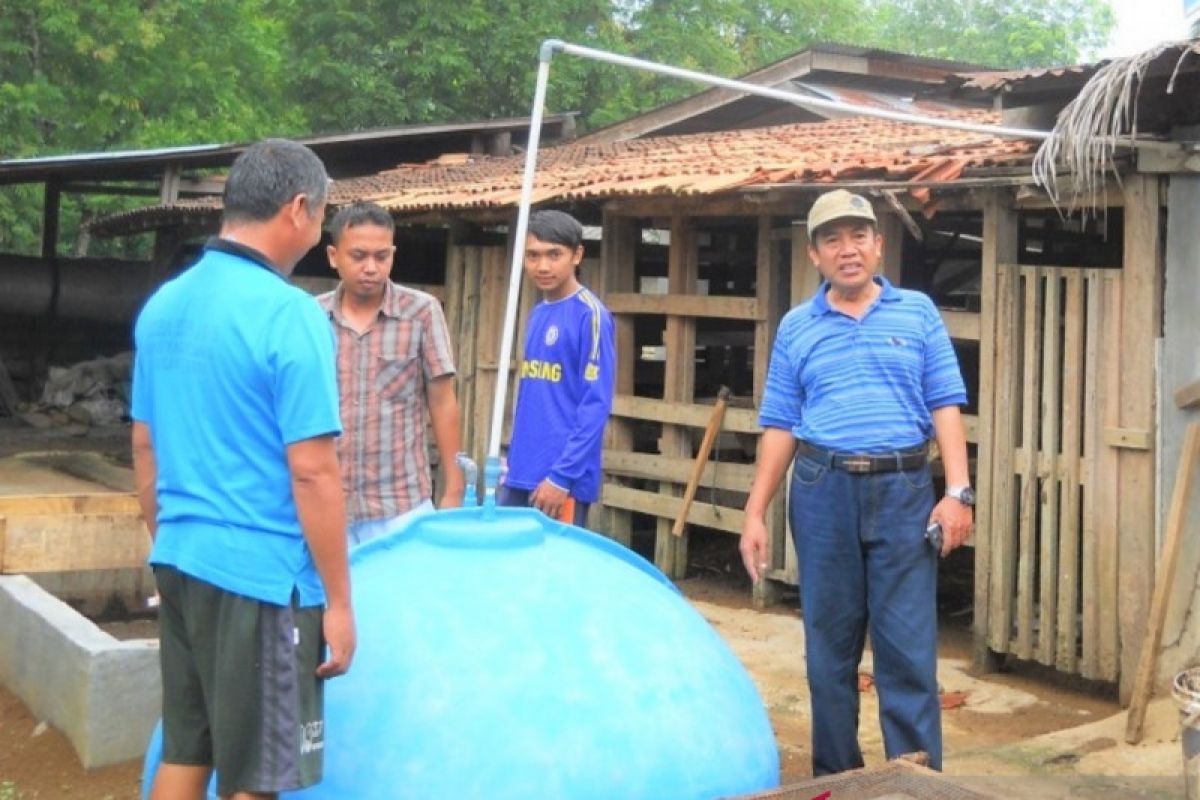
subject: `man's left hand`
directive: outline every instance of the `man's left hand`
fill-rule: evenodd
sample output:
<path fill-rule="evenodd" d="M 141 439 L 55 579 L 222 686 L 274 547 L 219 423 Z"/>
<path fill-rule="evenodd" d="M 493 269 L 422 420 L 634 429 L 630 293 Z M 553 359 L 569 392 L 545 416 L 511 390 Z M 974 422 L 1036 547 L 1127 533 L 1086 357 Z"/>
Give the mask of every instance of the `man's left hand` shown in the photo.
<path fill-rule="evenodd" d="M 544 479 L 530 495 L 530 505 L 540 510 L 553 519 L 558 519 L 562 509 L 569 496 L 569 492 L 551 483 L 548 479 Z"/>
<path fill-rule="evenodd" d="M 943 542 L 940 554 L 943 558 L 952 551 L 963 544 L 969 536 L 973 525 L 973 512 L 971 507 L 952 497 L 944 496 L 934 508 L 930 516 L 930 521 L 936 521 L 941 524 L 943 535 Z"/>

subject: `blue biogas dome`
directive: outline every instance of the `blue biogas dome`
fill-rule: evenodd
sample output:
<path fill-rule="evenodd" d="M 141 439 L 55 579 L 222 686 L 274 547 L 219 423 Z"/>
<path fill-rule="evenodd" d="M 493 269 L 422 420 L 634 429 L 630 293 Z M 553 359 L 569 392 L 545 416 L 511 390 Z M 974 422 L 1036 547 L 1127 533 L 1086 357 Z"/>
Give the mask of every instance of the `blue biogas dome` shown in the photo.
<path fill-rule="evenodd" d="M 749 677 L 722 639 L 652 564 L 605 538 L 552 520 L 532 509 L 473 507 L 439 512 L 416 519 L 405 529 L 352 550 L 351 567 L 359 645 L 350 673 L 326 684 L 325 778 L 320 785 L 284 797 L 467 800 L 558 798 L 565 800 L 709 800 L 777 787 L 780 770 L 774 737 L 762 701 Z M 157 767 L 160 750 L 152 741 L 145 776 L 148 781 Z"/>

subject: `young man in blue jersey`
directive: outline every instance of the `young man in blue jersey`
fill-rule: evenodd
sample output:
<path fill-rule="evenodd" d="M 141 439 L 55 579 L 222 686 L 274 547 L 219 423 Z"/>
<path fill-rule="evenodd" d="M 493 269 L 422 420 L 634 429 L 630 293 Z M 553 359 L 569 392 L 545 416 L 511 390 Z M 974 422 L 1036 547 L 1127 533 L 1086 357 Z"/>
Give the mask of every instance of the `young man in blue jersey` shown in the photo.
<path fill-rule="evenodd" d="M 558 211 L 541 211 L 531 215 L 525 245 L 524 272 L 542 293 L 543 301 L 534 307 L 527 324 L 505 483 L 500 487 L 498 502 L 502 505 L 532 505 L 551 517 L 583 526 L 590 504 L 598 501 L 602 482 L 601 461 L 604 429 L 611 410 L 615 373 L 614 328 L 611 314 L 577 278 L 577 269 L 584 255 L 582 226 L 571 215 Z"/>
<path fill-rule="evenodd" d="M 313 298 L 287 281 L 293 267 L 320 239 L 329 181 L 322 163 L 307 147 L 283 140 L 266 140 L 248 148 L 234 163 L 226 181 L 221 232 L 207 242 L 200 260 L 154 293 L 136 320 L 132 403 L 134 468 L 139 504 L 154 541 L 150 557 L 159 591 L 163 716 L 163 757 L 152 786 L 151 800 L 202 800 L 214 768 L 221 797 L 267 799 L 320 781 L 324 751 L 322 681 L 347 671 L 356 645 L 347 560 L 346 518 L 334 440 L 340 431 L 333 343 L 326 319 Z"/>
<path fill-rule="evenodd" d="M 966 400 L 965 388 L 947 331 L 933 303 L 923 294 L 894 287 L 878 273 L 883 245 L 869 201 L 840 189 L 820 196 L 808 214 L 809 255 L 824 280 L 814 297 L 789 312 L 781 322 L 773 349 L 759 419 L 764 431 L 739 547 L 751 579 L 761 580 L 769 550 L 764 514 L 789 465 L 793 466 L 788 512 L 800 567 L 800 586 L 812 711 L 813 774 L 829 774 L 864 766 L 858 739 L 859 694 L 856 678 L 866 632 L 870 634 L 886 756 L 925 751 L 935 769 L 942 768 L 942 739 L 936 667 L 937 628 L 936 605 L 937 558 L 962 544 L 971 530 L 974 496 L 970 487 L 965 431 L 959 408 Z M 946 493 L 935 505 L 926 451 L 929 439 L 937 440 L 945 471 Z M 941 541 L 925 532 L 932 523 L 940 525 Z"/>

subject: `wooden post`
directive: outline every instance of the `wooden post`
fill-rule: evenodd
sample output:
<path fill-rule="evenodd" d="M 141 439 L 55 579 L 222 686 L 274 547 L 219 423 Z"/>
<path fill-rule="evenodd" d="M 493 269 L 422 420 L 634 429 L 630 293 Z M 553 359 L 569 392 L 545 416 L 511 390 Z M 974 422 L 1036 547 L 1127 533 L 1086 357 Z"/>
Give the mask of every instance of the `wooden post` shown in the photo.
<path fill-rule="evenodd" d="M 758 217 L 756 271 L 756 300 L 766 312 L 755 326 L 753 379 L 753 402 L 756 409 L 761 406 L 772 346 L 781 320 L 789 306 L 790 294 L 782 290 L 785 285 L 795 292 L 795 268 L 798 248 L 800 258 L 807 263 L 805 248 L 807 237 L 802 226 L 793 226 L 787 233 L 790 237 L 790 260 L 786 264 L 776 257 L 771 216 L 764 214 Z M 768 507 L 765 521 L 769 538 L 768 549 L 769 567 L 768 578 L 755 583 L 752 590 L 754 605 L 761 607 L 778 603 L 780 591 L 776 578 L 793 582 L 797 581 L 794 556 L 789 554 L 786 514 L 786 489 L 779 492 Z M 809 265 L 809 272 L 816 274 L 816 270 Z M 761 437 L 757 447 L 761 448 Z M 788 571 L 790 559 L 792 569 Z"/>
<path fill-rule="evenodd" d="M 607 209 L 603 213 L 601 251 L 597 286 L 602 300 L 611 292 L 636 292 L 636 249 L 639 230 L 635 219 L 619 216 Z M 618 396 L 632 396 L 634 392 L 634 372 L 638 356 L 634 333 L 634 316 L 626 314 L 614 314 L 616 369 L 614 393 Z M 596 512 L 601 516 L 596 529 L 628 547 L 632 541 L 632 515 L 628 510 L 601 506 Z M 615 452 L 631 452 L 633 448 L 633 427 L 628 420 L 611 416 L 606 433 L 606 448 Z M 629 481 L 605 476 L 605 482 L 615 481 L 619 485 L 627 485 Z"/>
<path fill-rule="evenodd" d="M 1149 442 L 1154 443 L 1156 426 L 1155 388 L 1156 384 L 1154 349 L 1161 322 L 1162 254 L 1160 231 L 1160 197 L 1158 176 L 1134 174 L 1124 181 L 1124 252 L 1122 274 L 1122 331 L 1120 341 L 1120 427 L 1148 433 Z M 1124 703 L 1130 699 L 1138 659 L 1139 647 L 1145 635 L 1154 576 L 1155 508 L 1155 456 L 1153 444 L 1147 450 L 1121 449 L 1118 458 L 1120 479 L 1118 507 L 1120 584 L 1119 605 L 1121 656 L 1120 697 Z"/>
<path fill-rule="evenodd" d="M 667 317 L 664 340 L 666 355 L 663 399 L 668 402 L 691 403 L 693 399 L 695 363 L 695 319 L 673 314 Z M 697 248 L 694 223 L 676 210 L 671 219 L 668 276 L 668 292 L 672 295 L 695 294 L 698 268 Z M 669 578 L 682 578 L 686 575 L 688 536 L 672 536 L 670 519 L 660 518 L 656 521 L 655 563 Z M 690 434 L 685 426 L 664 424 L 660 450 L 667 457 L 691 457 Z M 677 496 L 681 494 L 679 486 L 666 482 L 660 482 L 660 493 Z"/>
<path fill-rule="evenodd" d="M 808 255 L 809 238 L 804 224 L 794 223 L 791 229 L 791 239 L 790 282 L 790 306 L 793 307 L 810 299 L 816 293 L 821 281 L 820 274 Z M 775 499 L 771 507 L 777 512 L 768 511 L 768 534 L 770 538 L 770 553 L 773 564 L 782 564 L 781 578 L 786 582 L 795 585 L 799 583 L 799 567 L 794 545 L 788 531 L 786 497 L 786 488 Z M 774 600 L 771 581 L 760 581 L 755 586 L 755 604 L 768 605 Z M 790 474 L 786 477 L 783 486 L 787 487 Z M 756 407 L 761 401 L 761 397 L 755 397 Z"/>
<path fill-rule="evenodd" d="M 981 288 L 979 433 L 976 483 L 978 487 L 974 541 L 975 571 L 973 637 L 973 667 L 980 671 L 993 671 L 997 665 L 995 645 L 1007 641 L 1007 631 L 993 631 L 991 616 L 997 594 L 1008 591 L 1008 583 L 997 586 L 993 581 L 994 554 L 1005 555 L 995 534 L 1000 520 L 1009 518 L 1011 508 L 1003 491 L 1011 487 L 1011 468 L 1012 442 L 999 437 L 1012 435 L 1015 380 L 1003 366 L 1011 363 L 1013 351 L 997 348 L 998 341 L 1011 346 L 1015 294 L 1009 281 L 1000 282 L 1002 269 L 1012 276 L 1017 255 L 1017 217 L 1005 190 L 993 189 L 983 197 Z M 1002 473 L 1007 481 L 1001 483 Z"/>

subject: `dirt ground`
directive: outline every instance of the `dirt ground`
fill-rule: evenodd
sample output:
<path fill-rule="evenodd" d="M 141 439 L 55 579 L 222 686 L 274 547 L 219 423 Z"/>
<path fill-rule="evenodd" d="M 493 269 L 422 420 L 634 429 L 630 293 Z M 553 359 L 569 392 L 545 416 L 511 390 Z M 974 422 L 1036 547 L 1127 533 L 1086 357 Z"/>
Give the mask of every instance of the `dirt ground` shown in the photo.
<path fill-rule="evenodd" d="M 1171 798 L 1184 796 L 1178 714 L 1169 698 L 1155 699 L 1148 711 L 1144 741 L 1136 747 L 1123 744 L 1125 717 L 1110 686 L 1088 685 L 1031 665 L 1011 665 L 1003 672 L 976 677 L 969 673 L 971 591 L 968 550 L 961 553 L 965 561 L 943 563 L 939 594 L 941 620 L 939 672 L 944 698 L 945 780 L 993 797 L 1048 798 Z M 692 537 L 692 577 L 679 583 L 686 596 L 728 642 L 758 685 L 775 729 L 785 784 L 809 775 L 809 718 L 802 626 L 794 601 L 763 611 L 750 607 L 750 586 L 741 571 L 731 537 L 720 533 L 710 538 Z M 133 800 L 139 796 L 140 763 L 136 761 L 93 771 L 83 771 L 67 739 L 30 714 L 17 698 L 0 687 L 0 800 L 50 800 L 56 798 Z M 69 469 L 51 458 L 39 458 L 35 466 L 65 472 L 63 490 L 81 490 L 73 481 L 120 488 L 129 475 L 119 451 L 127 448 L 128 428 L 94 432 L 99 436 L 46 438 L 0 424 L 0 455 L 30 451 L 108 451 L 102 457 L 71 458 Z M 883 762 L 876 693 L 864 685 L 860 733 L 868 766 Z M 154 623 L 142 619 L 130 623 L 104 622 L 105 629 L 119 638 L 154 636 Z M 0 467 L 0 483 L 11 489 L 36 472 L 9 460 L 9 472 Z M 869 676 L 872 668 L 868 652 L 861 670 Z"/>

